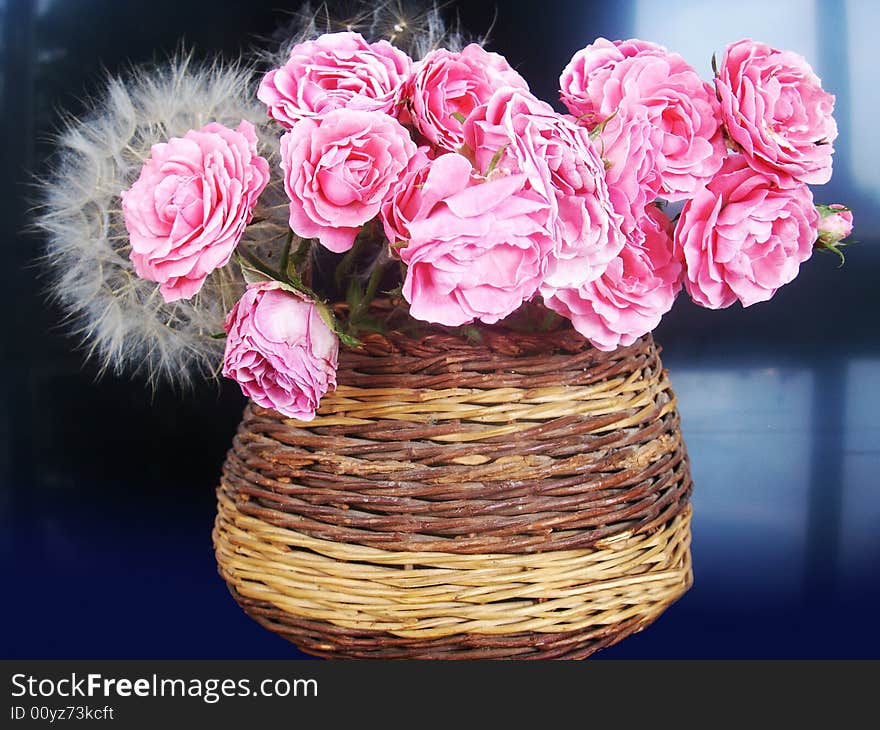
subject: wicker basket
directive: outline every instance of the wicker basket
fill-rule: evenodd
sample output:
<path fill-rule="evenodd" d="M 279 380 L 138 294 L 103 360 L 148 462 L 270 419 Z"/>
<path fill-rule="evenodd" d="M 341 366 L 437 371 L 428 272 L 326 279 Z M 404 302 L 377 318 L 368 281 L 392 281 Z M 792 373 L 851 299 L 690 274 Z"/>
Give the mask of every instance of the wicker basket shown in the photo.
<path fill-rule="evenodd" d="M 690 476 L 674 398 L 651 336 L 611 353 L 600 353 L 571 330 L 529 336 L 487 328 L 478 344 L 441 333 L 415 339 L 399 334 L 369 336 L 360 350 L 340 353 L 339 388 L 324 398 L 317 418 L 304 423 L 249 404 L 223 470 L 214 540 L 220 571 L 236 600 L 253 619 L 310 653 L 330 657 L 383 658 L 582 658 L 647 626 L 690 587 Z"/>

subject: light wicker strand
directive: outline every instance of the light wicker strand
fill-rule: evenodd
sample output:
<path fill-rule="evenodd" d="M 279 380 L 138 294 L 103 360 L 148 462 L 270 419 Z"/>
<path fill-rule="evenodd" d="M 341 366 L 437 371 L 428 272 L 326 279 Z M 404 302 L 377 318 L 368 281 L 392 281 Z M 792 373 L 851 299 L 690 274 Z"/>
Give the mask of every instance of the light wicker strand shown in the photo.
<path fill-rule="evenodd" d="M 648 623 L 691 586 L 689 507 L 653 534 L 621 536 L 602 547 L 528 554 L 467 555 L 450 553 L 390 551 L 317 539 L 296 531 L 278 527 L 239 512 L 232 501 L 221 495 L 214 539 L 222 575 L 240 596 L 269 603 L 294 617 L 324 621 L 346 629 L 388 632 L 395 636 L 418 639 L 442 637 L 465 633 L 506 634 L 521 632 L 563 632 L 618 624 L 634 618 Z"/>

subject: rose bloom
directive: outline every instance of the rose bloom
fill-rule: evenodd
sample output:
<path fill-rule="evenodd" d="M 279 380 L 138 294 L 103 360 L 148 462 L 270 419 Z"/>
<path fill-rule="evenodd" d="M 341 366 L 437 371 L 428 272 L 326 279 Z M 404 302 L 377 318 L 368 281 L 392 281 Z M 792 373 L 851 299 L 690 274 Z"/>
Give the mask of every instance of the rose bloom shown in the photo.
<path fill-rule="evenodd" d="M 403 291 L 413 318 L 454 327 L 476 320 L 489 324 L 495 323 L 510 314 L 535 294 L 542 279 L 546 256 L 553 243 L 546 226 L 546 202 L 527 188 L 525 175 L 502 175 L 488 181 L 474 174 L 470 161 L 459 154 L 446 154 L 432 161 L 424 185 L 413 195 L 424 196 L 425 203 L 413 201 L 420 214 L 408 224 L 410 235 L 408 245 L 400 250 L 400 255 L 407 268 Z"/>
<path fill-rule="evenodd" d="M 393 118 L 383 113 L 339 109 L 330 112 L 321 119 L 303 119 L 281 138 L 281 166 L 284 172 L 285 189 L 290 199 L 290 226 L 297 235 L 306 238 L 317 237 L 322 245 L 334 252 L 344 252 L 352 247 L 360 226 L 374 218 L 390 195 L 392 188 L 408 170 L 418 149 L 406 130 Z"/>
<path fill-rule="evenodd" d="M 284 415 L 306 421 L 313 419 L 321 397 L 331 388 L 335 389 L 338 351 L 338 339 L 321 317 L 315 304 L 297 293 L 284 288 L 278 281 L 251 284 L 226 317 L 227 339 L 222 374 L 238 382 L 244 394 L 259 405 L 276 410 Z"/>
<path fill-rule="evenodd" d="M 703 306 L 714 309 L 726 307 L 738 300 L 745 306 L 770 299 L 778 288 L 794 279 L 801 263 L 810 257 L 817 234 L 818 216 L 809 187 L 784 174 L 761 173 L 752 169 L 743 155 L 736 154 L 727 158 L 721 170 L 711 182 L 684 206 L 675 233 L 677 255 L 683 255 L 686 265 L 686 289 L 693 300 Z"/>
<path fill-rule="evenodd" d="M 599 349 L 607 351 L 631 344 L 658 325 L 663 315 L 671 309 L 682 283 L 682 267 L 673 250 L 671 221 L 657 206 L 650 204 L 640 218 L 638 225 L 629 235 L 619 255 L 610 263 L 602 276 L 579 287 L 542 291 L 546 306 L 571 320 L 576 330 Z"/>
<path fill-rule="evenodd" d="M 805 59 L 796 53 L 778 50 L 751 40 L 742 40 L 727 47 L 720 65 L 715 85 L 720 99 L 722 118 L 730 137 L 740 148 L 754 167 L 772 172 L 780 170 L 805 183 L 820 184 L 828 181 L 832 173 L 833 142 L 837 135 L 837 127 L 833 115 L 835 97 L 821 89 L 821 82 Z"/>
<path fill-rule="evenodd" d="M 818 226 L 818 238 L 821 243 L 833 245 L 848 237 L 853 231 L 853 214 L 851 210 L 840 204 L 833 204 L 829 206 L 820 206 L 820 218 Z"/>
<path fill-rule="evenodd" d="M 548 203 L 550 214 L 549 224 L 555 243 L 548 262 L 544 281 L 555 286 L 575 286 L 598 277 L 623 246 L 624 237 L 620 229 L 621 219 L 614 211 L 606 184 L 604 164 L 591 143 L 588 132 L 569 117 L 561 117 L 549 105 L 522 89 L 504 88 L 495 92 L 485 104 L 476 108 L 466 120 L 464 134 L 468 154 L 473 156 L 477 169 L 485 174 L 493 164 L 495 171 L 526 175 L 531 188 Z"/>
<path fill-rule="evenodd" d="M 412 61 L 407 55 L 384 40 L 369 45 L 359 33 L 338 31 L 297 45 L 292 49 L 289 60 L 283 67 L 269 71 L 262 80 L 257 93 L 258 98 L 267 105 L 269 116 L 289 128 L 299 119 L 321 116 L 335 109 L 342 108 L 385 112 L 394 115 L 401 99 L 402 90 L 412 71 Z"/>
<path fill-rule="evenodd" d="M 720 167 L 725 153 L 725 145 L 720 124 L 720 109 L 714 91 L 680 55 L 669 51 L 660 45 L 635 39 L 611 42 L 601 38 L 575 54 L 560 77 L 561 97 L 569 110 L 591 129 L 613 114 L 627 118 L 643 113 L 647 120 L 661 132 L 654 152 L 660 177 L 659 194 L 670 200 L 684 200 L 710 179 Z"/>
<path fill-rule="evenodd" d="M 122 211 L 131 246 L 130 258 L 139 277 L 160 283 L 160 293 L 166 302 L 191 298 L 198 292 L 211 272 L 228 263 L 251 218 L 258 198 L 269 180 L 269 164 L 257 154 L 255 128 L 243 120 L 235 131 L 215 122 L 153 147 L 138 178 L 128 190 L 122 192 Z"/>
<path fill-rule="evenodd" d="M 661 131 L 651 123 L 643 111 L 629 116 L 615 115 L 606 122 L 595 143 L 606 162 L 606 182 L 613 208 L 623 219 L 621 227 L 626 235 L 636 228 L 646 206 L 658 197 L 661 183 L 656 151 L 660 145 Z"/>
<path fill-rule="evenodd" d="M 431 160 L 425 147 L 420 147 L 412 160 L 408 171 L 393 188 L 389 197 L 382 206 L 380 216 L 387 240 L 392 244 L 406 243 L 410 238 L 409 225 L 411 221 L 424 216 L 440 200 L 433 197 L 432 192 L 443 188 L 435 184 L 435 179 L 438 174 L 442 174 L 442 167 L 436 168 L 430 165 Z M 394 245 L 391 250 L 396 254 L 398 246 Z"/>
<path fill-rule="evenodd" d="M 528 90 L 527 82 L 498 54 L 488 52 L 476 44 L 470 44 L 460 52 L 438 49 L 431 52 L 415 65 L 413 75 L 407 90 L 410 115 L 413 123 L 425 138 L 435 145 L 456 152 L 463 142 L 461 117 L 467 117 L 473 109 L 486 101 L 496 89 L 506 86 Z"/>

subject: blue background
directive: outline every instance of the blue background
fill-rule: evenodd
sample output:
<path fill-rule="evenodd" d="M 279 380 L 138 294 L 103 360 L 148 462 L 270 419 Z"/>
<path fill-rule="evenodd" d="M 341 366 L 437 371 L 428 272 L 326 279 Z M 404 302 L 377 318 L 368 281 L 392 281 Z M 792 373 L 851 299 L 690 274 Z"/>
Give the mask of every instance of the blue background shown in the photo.
<path fill-rule="evenodd" d="M 682 297 L 657 331 L 679 400 L 694 479 L 694 588 L 650 629 L 601 654 L 605 658 L 880 658 L 880 630 L 877 625 L 880 504 L 880 347 L 878 343 L 878 214 L 880 147 L 875 143 L 880 91 L 874 75 L 880 4 L 870 0 L 739 0 L 735 3 L 678 0 L 619 2 L 470 2 L 449 3 L 467 28 L 478 34 L 492 26 L 490 47 L 506 55 L 542 98 L 556 102 L 558 74 L 572 54 L 597 37 L 652 39 L 680 52 L 708 78 L 711 53 L 744 36 L 805 54 L 837 100 L 838 139 L 833 182 L 814 191 L 818 202 L 845 202 L 856 209 L 856 244 L 842 270 L 833 256 L 816 254 L 771 303 L 716 312 L 699 309 Z M 102 70 L 163 57 L 184 39 L 199 55 L 235 53 L 283 21 L 282 0 L 217 3 L 199 0 L 0 0 L 2 68 L 3 227 L 0 406 L 0 658 L 272 658 L 300 656 L 293 647 L 250 621 L 233 602 L 216 572 L 210 538 L 214 509 L 213 487 L 244 403 L 234 384 L 207 385 L 182 395 L 163 388 L 153 395 L 139 383 L 98 376 L 64 332 L 59 313 L 46 303 L 35 256 L 41 251 L 39 237 L 23 233 L 31 174 L 42 170 L 59 109 L 84 111 L 83 96 L 99 88 Z"/>

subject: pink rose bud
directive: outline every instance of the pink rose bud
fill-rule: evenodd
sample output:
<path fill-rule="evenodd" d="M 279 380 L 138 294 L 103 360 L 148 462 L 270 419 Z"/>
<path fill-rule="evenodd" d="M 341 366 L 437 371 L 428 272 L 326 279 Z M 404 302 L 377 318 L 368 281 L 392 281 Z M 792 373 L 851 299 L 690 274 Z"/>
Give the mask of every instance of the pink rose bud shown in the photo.
<path fill-rule="evenodd" d="M 770 299 L 779 287 L 793 280 L 798 273 L 800 264 L 810 257 L 816 237 L 819 215 L 814 205 L 810 188 L 786 175 L 757 172 L 742 154 L 735 154 L 728 157 L 713 180 L 684 205 L 675 233 L 676 254 L 684 257 L 686 268 L 685 286 L 692 299 L 700 305 L 713 309 L 726 307 L 738 300 L 745 306 Z"/>
<path fill-rule="evenodd" d="M 338 349 L 338 339 L 321 316 L 315 303 L 273 281 L 251 285 L 226 317 L 227 339 L 222 374 L 238 382 L 244 394 L 259 405 L 276 410 L 284 415 L 306 421 L 313 419 L 321 397 L 331 388 L 335 389 Z"/>
<path fill-rule="evenodd" d="M 835 97 L 822 89 L 820 80 L 805 59 L 796 53 L 778 50 L 767 45 L 750 40 L 742 40 L 727 47 L 714 82 L 720 99 L 722 118 L 728 134 L 755 168 L 770 171 L 780 170 L 805 183 L 818 184 L 829 182 L 832 172 L 833 142 L 837 135 L 837 128 L 833 115 Z"/>
<path fill-rule="evenodd" d="M 191 130 L 182 138 L 171 138 L 168 142 L 154 145 L 137 181 L 127 190 L 122 192 L 122 210 L 131 245 L 130 258 L 139 277 L 160 283 L 160 292 L 166 302 L 191 298 L 198 292 L 211 272 L 228 263 L 251 218 L 258 198 L 270 179 L 268 162 L 257 154 L 254 127 L 243 120 L 236 131 L 212 122 L 199 130 Z"/>
<path fill-rule="evenodd" d="M 290 201 L 290 226 L 296 234 L 305 238 L 317 238 L 323 246 L 336 253 L 351 249 L 360 227 L 377 216 L 398 182 L 408 171 L 416 156 L 417 148 L 406 129 L 395 119 L 383 113 L 338 108 L 319 119 L 303 119 L 281 138 L 281 166 L 284 172 L 284 186 Z"/>
<path fill-rule="evenodd" d="M 299 119 L 322 116 L 335 109 L 344 108 L 384 112 L 395 116 L 400 106 L 402 90 L 411 73 L 412 61 L 407 55 L 384 40 L 369 45 L 359 33 L 338 31 L 297 45 L 293 48 L 289 59 L 283 67 L 269 71 L 263 79 L 257 93 L 258 99 L 267 104 L 269 116 L 290 129 Z"/>
<path fill-rule="evenodd" d="M 852 211 L 840 204 L 820 205 L 816 206 L 820 216 L 818 227 L 818 240 L 820 244 L 827 246 L 836 244 L 849 236 L 853 229 L 853 216 Z"/>

